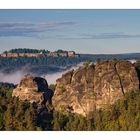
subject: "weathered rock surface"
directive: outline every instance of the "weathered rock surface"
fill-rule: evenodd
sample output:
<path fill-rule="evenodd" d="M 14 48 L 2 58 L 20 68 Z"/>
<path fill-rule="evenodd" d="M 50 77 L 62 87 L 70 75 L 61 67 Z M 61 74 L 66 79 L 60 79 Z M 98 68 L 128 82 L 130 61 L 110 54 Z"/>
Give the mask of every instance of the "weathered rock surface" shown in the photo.
<path fill-rule="evenodd" d="M 32 103 L 34 102 L 40 104 L 46 104 L 46 102 L 51 103 L 51 99 L 53 95 L 53 93 L 49 88 L 48 90 L 48 85 L 46 80 L 40 77 L 33 77 L 30 75 L 26 75 L 21 81 L 19 85 L 13 90 L 12 96 L 18 97 L 19 99 L 24 101 L 25 100 L 30 101 Z"/>
<path fill-rule="evenodd" d="M 69 111 L 80 114 L 85 115 L 89 112 L 96 110 L 94 109 L 104 108 L 111 105 L 116 101 L 122 97 L 128 92 L 133 91 L 135 91 L 139 89 L 139 82 L 137 74 L 134 65 L 127 61 L 117 61 L 113 60 L 111 61 L 106 61 L 100 62 L 95 65 L 91 64 L 87 66 L 83 66 L 74 71 L 74 70 L 70 71 L 63 75 L 62 76 L 61 78 L 57 80 L 57 83 L 54 95 L 52 99 L 53 104 L 54 108 L 58 111 L 62 109 L 62 108 Z"/>

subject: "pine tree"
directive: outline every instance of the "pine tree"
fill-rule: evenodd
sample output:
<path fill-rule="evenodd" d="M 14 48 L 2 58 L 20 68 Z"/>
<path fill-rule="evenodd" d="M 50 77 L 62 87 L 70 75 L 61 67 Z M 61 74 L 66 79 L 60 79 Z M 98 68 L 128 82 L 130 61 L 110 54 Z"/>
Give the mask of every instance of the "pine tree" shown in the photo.
<path fill-rule="evenodd" d="M 25 124 L 26 130 L 28 130 L 32 131 L 36 129 L 36 125 L 35 127 L 36 123 L 36 112 L 32 104 L 31 103 L 29 109 L 26 110 L 24 115 L 25 119 L 24 122 L 25 120 Z"/>
<path fill-rule="evenodd" d="M 14 130 L 15 129 L 13 125 L 13 120 L 14 122 L 13 117 L 13 108 L 11 104 L 8 104 L 8 107 L 5 113 L 4 114 L 4 120 L 5 130 Z"/>

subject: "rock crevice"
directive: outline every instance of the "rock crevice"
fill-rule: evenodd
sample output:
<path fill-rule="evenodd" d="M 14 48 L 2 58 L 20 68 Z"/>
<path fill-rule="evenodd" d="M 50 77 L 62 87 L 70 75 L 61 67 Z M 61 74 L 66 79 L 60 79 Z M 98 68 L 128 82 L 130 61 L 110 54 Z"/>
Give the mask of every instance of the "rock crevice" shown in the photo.
<path fill-rule="evenodd" d="M 123 95 L 125 94 L 123 87 L 122 81 L 120 76 L 117 70 L 117 66 L 116 68 L 117 63 L 117 61 L 115 65 L 114 65 L 116 73 L 118 76 L 121 88 Z"/>

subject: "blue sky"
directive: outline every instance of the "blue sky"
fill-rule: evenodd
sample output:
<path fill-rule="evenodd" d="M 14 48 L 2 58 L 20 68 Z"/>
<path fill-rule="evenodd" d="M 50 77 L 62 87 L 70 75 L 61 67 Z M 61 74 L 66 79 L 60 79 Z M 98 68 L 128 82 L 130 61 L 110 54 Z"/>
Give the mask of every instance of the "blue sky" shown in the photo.
<path fill-rule="evenodd" d="M 15 48 L 28 48 L 47 49 L 51 51 L 60 49 L 69 50 L 74 50 L 79 53 L 107 54 L 113 53 L 125 53 L 140 52 L 140 10 L 0 10 L 0 52 L 10 49 Z"/>

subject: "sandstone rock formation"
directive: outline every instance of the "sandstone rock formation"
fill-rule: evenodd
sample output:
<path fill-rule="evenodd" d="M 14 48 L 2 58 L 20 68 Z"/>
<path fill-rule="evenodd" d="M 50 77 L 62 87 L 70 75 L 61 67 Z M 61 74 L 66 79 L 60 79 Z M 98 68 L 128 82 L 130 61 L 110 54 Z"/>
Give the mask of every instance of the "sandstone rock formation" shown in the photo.
<path fill-rule="evenodd" d="M 110 105 L 115 104 L 113 103 L 125 95 L 126 93 L 131 91 L 135 91 L 139 89 L 139 82 L 137 74 L 134 65 L 127 61 L 117 61 L 113 60 L 111 61 L 106 61 L 98 62 L 96 65 L 92 64 L 85 66 L 79 67 L 76 71 L 72 70 L 63 75 L 62 76 L 61 78 L 57 80 L 57 83 L 54 95 L 52 99 L 53 104 L 54 108 L 58 111 L 62 109 L 72 112 L 84 115 L 91 111 L 94 111 L 95 109 L 104 108 Z"/>
<path fill-rule="evenodd" d="M 40 104 L 46 104 L 46 102 L 50 103 L 51 105 L 51 99 L 53 95 L 53 93 L 49 88 L 48 90 L 48 85 L 46 80 L 42 78 L 38 77 L 33 77 L 30 75 L 26 75 L 21 81 L 19 85 L 13 90 L 12 96 L 18 97 L 19 99 L 24 101 L 25 100 L 30 101 L 32 103 L 34 102 Z"/>

